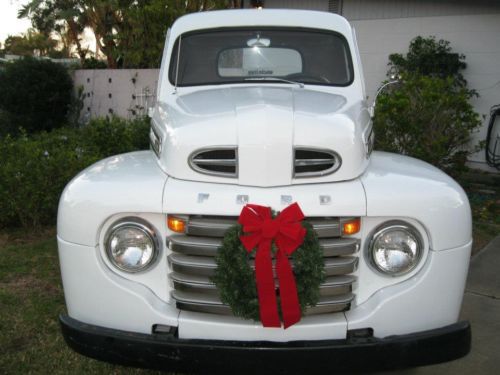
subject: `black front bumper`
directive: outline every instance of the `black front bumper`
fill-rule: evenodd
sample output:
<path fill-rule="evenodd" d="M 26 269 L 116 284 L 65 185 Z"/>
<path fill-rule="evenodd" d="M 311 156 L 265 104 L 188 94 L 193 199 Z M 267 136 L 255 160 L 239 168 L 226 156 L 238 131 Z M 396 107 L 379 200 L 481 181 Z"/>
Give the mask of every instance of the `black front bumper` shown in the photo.
<path fill-rule="evenodd" d="M 68 345 L 77 352 L 93 358 L 122 365 L 173 371 L 205 373 L 269 373 L 304 374 L 353 371 L 368 371 L 394 369 L 439 363 L 459 358 L 466 355 L 470 349 L 471 334 L 469 322 L 461 322 L 441 328 L 417 333 L 388 337 L 381 339 L 353 335 L 347 340 L 299 341 L 285 343 L 225 341 L 180 339 L 173 335 L 141 334 L 109 329 L 86 324 L 62 315 L 60 321 L 64 337 Z"/>

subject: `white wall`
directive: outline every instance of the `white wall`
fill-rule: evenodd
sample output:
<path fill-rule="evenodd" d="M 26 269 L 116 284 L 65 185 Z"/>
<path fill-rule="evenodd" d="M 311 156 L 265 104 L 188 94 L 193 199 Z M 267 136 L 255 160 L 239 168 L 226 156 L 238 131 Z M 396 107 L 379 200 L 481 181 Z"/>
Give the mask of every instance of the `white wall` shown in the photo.
<path fill-rule="evenodd" d="M 83 87 L 84 99 L 84 105 L 81 115 L 81 119 L 85 121 L 90 118 L 114 115 L 125 118 L 132 118 L 136 116 L 146 115 L 148 107 L 153 106 L 156 99 L 156 93 L 159 70 L 155 69 L 105 70 L 76 70 L 73 75 L 75 87 Z"/>
<path fill-rule="evenodd" d="M 350 21 L 356 30 L 367 86 L 367 93 L 371 101 L 380 83 L 386 77 L 388 58 L 389 54 L 398 52 L 405 53 L 411 40 L 416 36 L 433 36 L 450 41 L 454 51 L 465 54 L 468 66 L 464 73 L 470 88 L 476 89 L 481 96 L 471 102 L 479 114 L 486 115 L 482 128 L 474 137 L 475 141 L 485 140 L 486 136 L 490 110 L 492 106 L 500 103 L 500 14 L 484 14 L 474 15 L 427 17 Z M 471 161 L 484 163 L 484 151 L 472 156 Z"/>
<path fill-rule="evenodd" d="M 475 141 L 485 140 L 486 136 L 490 109 L 493 105 L 500 104 L 500 1 L 497 5 L 498 12 L 489 14 L 467 14 L 392 18 L 397 14 L 428 14 L 433 8 L 435 12 L 463 13 L 465 5 L 463 0 L 447 4 L 452 9 L 447 11 L 442 5 L 438 7 L 432 5 L 430 1 L 402 0 L 401 4 L 406 4 L 406 8 L 400 6 L 393 8 L 391 12 L 382 12 L 379 19 L 365 19 L 368 0 L 352 0 L 343 2 L 342 8 L 345 15 L 360 18 L 350 22 L 356 29 L 362 59 L 369 101 L 373 100 L 374 95 L 381 82 L 386 78 L 388 55 L 392 53 L 406 53 L 411 40 L 418 35 L 427 36 L 431 35 L 450 41 L 454 51 L 465 54 L 468 66 L 464 74 L 469 83 L 469 87 L 477 90 L 481 96 L 473 101 L 476 111 L 485 116 L 483 126 L 474 137 Z M 147 107 L 154 103 L 159 70 L 80 70 L 75 72 L 75 85 L 83 85 L 86 95 L 83 113 L 87 117 L 105 116 L 110 114 L 111 109 L 115 115 L 127 118 L 133 117 L 133 112 L 143 115 L 147 113 Z M 266 4 L 270 7 L 307 7 L 311 9 L 323 10 L 328 4 L 327 0 L 302 1 L 294 0 L 267 0 Z M 472 162 L 478 162 L 477 166 L 490 170 L 485 164 L 484 151 L 471 157 Z M 394 0 L 373 0 L 388 9 Z M 489 9 L 484 0 L 478 0 L 480 5 L 477 9 L 483 12 Z"/>

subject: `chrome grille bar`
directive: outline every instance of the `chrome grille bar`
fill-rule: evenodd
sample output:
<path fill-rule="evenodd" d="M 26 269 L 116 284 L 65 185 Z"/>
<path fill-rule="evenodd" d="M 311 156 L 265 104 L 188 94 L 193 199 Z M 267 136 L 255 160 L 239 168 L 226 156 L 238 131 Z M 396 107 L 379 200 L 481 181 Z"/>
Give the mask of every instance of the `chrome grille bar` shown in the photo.
<path fill-rule="evenodd" d="M 197 236 L 216 237 L 221 238 L 229 228 L 237 224 L 237 217 L 213 217 L 193 216 L 188 219 L 186 233 L 189 235 Z M 308 218 L 307 221 L 312 225 L 319 238 L 341 237 L 341 221 L 337 218 Z"/>
<path fill-rule="evenodd" d="M 222 238 L 206 237 L 179 235 L 171 235 L 167 240 L 168 245 L 172 251 L 188 255 L 210 256 L 212 257 L 216 256 L 218 248 L 222 245 Z M 318 240 L 323 250 L 324 257 L 331 257 L 343 255 L 350 255 L 356 253 L 359 249 L 359 240 L 352 238 L 326 238 Z"/>
<path fill-rule="evenodd" d="M 172 297 L 176 300 L 178 308 L 183 310 L 207 313 L 212 313 L 222 315 L 232 315 L 230 307 L 223 304 L 217 296 L 215 296 L 203 293 L 193 293 L 176 290 L 172 292 Z M 335 296 L 322 296 L 316 306 L 308 308 L 305 313 L 306 316 L 310 315 L 339 312 L 344 311 L 348 308 L 355 296 L 351 293 L 345 295 Z"/>
<path fill-rule="evenodd" d="M 195 275 L 213 276 L 217 267 L 214 257 L 200 257 L 188 256 L 181 254 L 170 254 L 168 257 L 172 269 L 177 272 Z M 357 266 L 358 261 L 358 257 L 334 257 L 330 258 L 325 258 L 325 272 L 326 276 L 343 275 L 351 273 L 355 271 Z M 251 269 L 255 269 L 254 260 L 249 260 Z M 294 267 L 292 259 L 290 262 L 293 270 Z"/>
<path fill-rule="evenodd" d="M 171 272 L 169 276 L 173 286 L 172 297 L 176 302 L 178 309 L 200 312 L 231 315 L 231 309 L 220 301 L 219 292 L 211 280 L 217 266 L 215 259 L 218 249 L 222 243 L 222 238 L 227 230 L 237 223 L 237 217 L 209 216 L 194 215 L 188 216 L 184 215 L 187 219 L 186 234 L 174 234 L 167 238 L 167 244 L 172 253 L 168 256 Z M 359 250 L 360 244 L 358 239 L 350 237 L 342 238 L 342 227 L 343 223 L 352 219 L 351 217 L 314 217 L 306 219 L 311 223 L 319 238 L 320 245 L 323 251 L 326 279 L 320 288 L 320 302 L 306 311 L 306 315 L 340 312 L 348 310 L 354 297 L 353 288 L 356 278 L 352 273 L 356 270 L 358 263 L 356 254 Z M 250 266 L 254 268 L 254 259 L 249 259 Z"/>

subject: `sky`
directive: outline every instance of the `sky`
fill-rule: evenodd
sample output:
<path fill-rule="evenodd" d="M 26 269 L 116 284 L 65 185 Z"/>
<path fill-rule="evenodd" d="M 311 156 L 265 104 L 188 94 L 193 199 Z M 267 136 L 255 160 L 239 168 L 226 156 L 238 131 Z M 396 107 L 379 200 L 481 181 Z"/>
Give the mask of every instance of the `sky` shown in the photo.
<path fill-rule="evenodd" d="M 31 26 L 29 19 L 18 19 L 17 16 L 18 10 L 30 0 L 0 0 L 0 42 L 2 46 L 6 38 L 10 35 L 17 35 L 26 32 Z M 90 50 L 95 51 L 95 39 L 92 33 L 88 30 L 86 30 L 83 37 L 82 46 L 85 48 L 90 48 Z"/>
<path fill-rule="evenodd" d="M 5 38 L 9 35 L 16 35 L 25 32 L 31 25 L 28 19 L 23 19 L 21 20 L 17 19 L 17 15 L 18 9 L 28 0 L 0 0 L 0 41 L 3 45 Z"/>

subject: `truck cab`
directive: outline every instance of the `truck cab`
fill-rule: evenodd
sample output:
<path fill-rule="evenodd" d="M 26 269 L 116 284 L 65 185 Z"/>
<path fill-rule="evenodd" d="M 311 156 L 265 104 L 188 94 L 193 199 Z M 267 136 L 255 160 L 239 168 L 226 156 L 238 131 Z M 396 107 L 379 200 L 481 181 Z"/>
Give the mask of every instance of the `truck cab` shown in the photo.
<path fill-rule="evenodd" d="M 424 162 L 406 156 L 373 151 L 374 136 L 354 30 L 343 17 L 325 12 L 289 10 L 232 10 L 196 13 L 179 18 L 168 32 L 159 78 L 157 103 L 151 112 L 151 150 L 114 156 L 99 162 L 78 174 L 67 186 L 61 198 L 58 216 L 58 246 L 68 314 L 60 318 L 65 339 L 74 350 L 95 358 L 135 366 L 194 372 L 219 371 L 332 371 L 389 369 L 443 362 L 466 355 L 470 347 L 470 323 L 458 321 L 471 250 L 471 218 L 468 200 L 460 186 L 443 172 Z M 293 203 L 299 204 L 322 249 L 324 276 L 317 303 L 306 308 L 299 322 L 286 329 L 265 327 L 257 320 L 239 318 L 221 298 L 213 277 L 218 266 L 216 258 L 228 230 L 236 224 L 246 204 L 259 204 L 280 213 Z"/>

